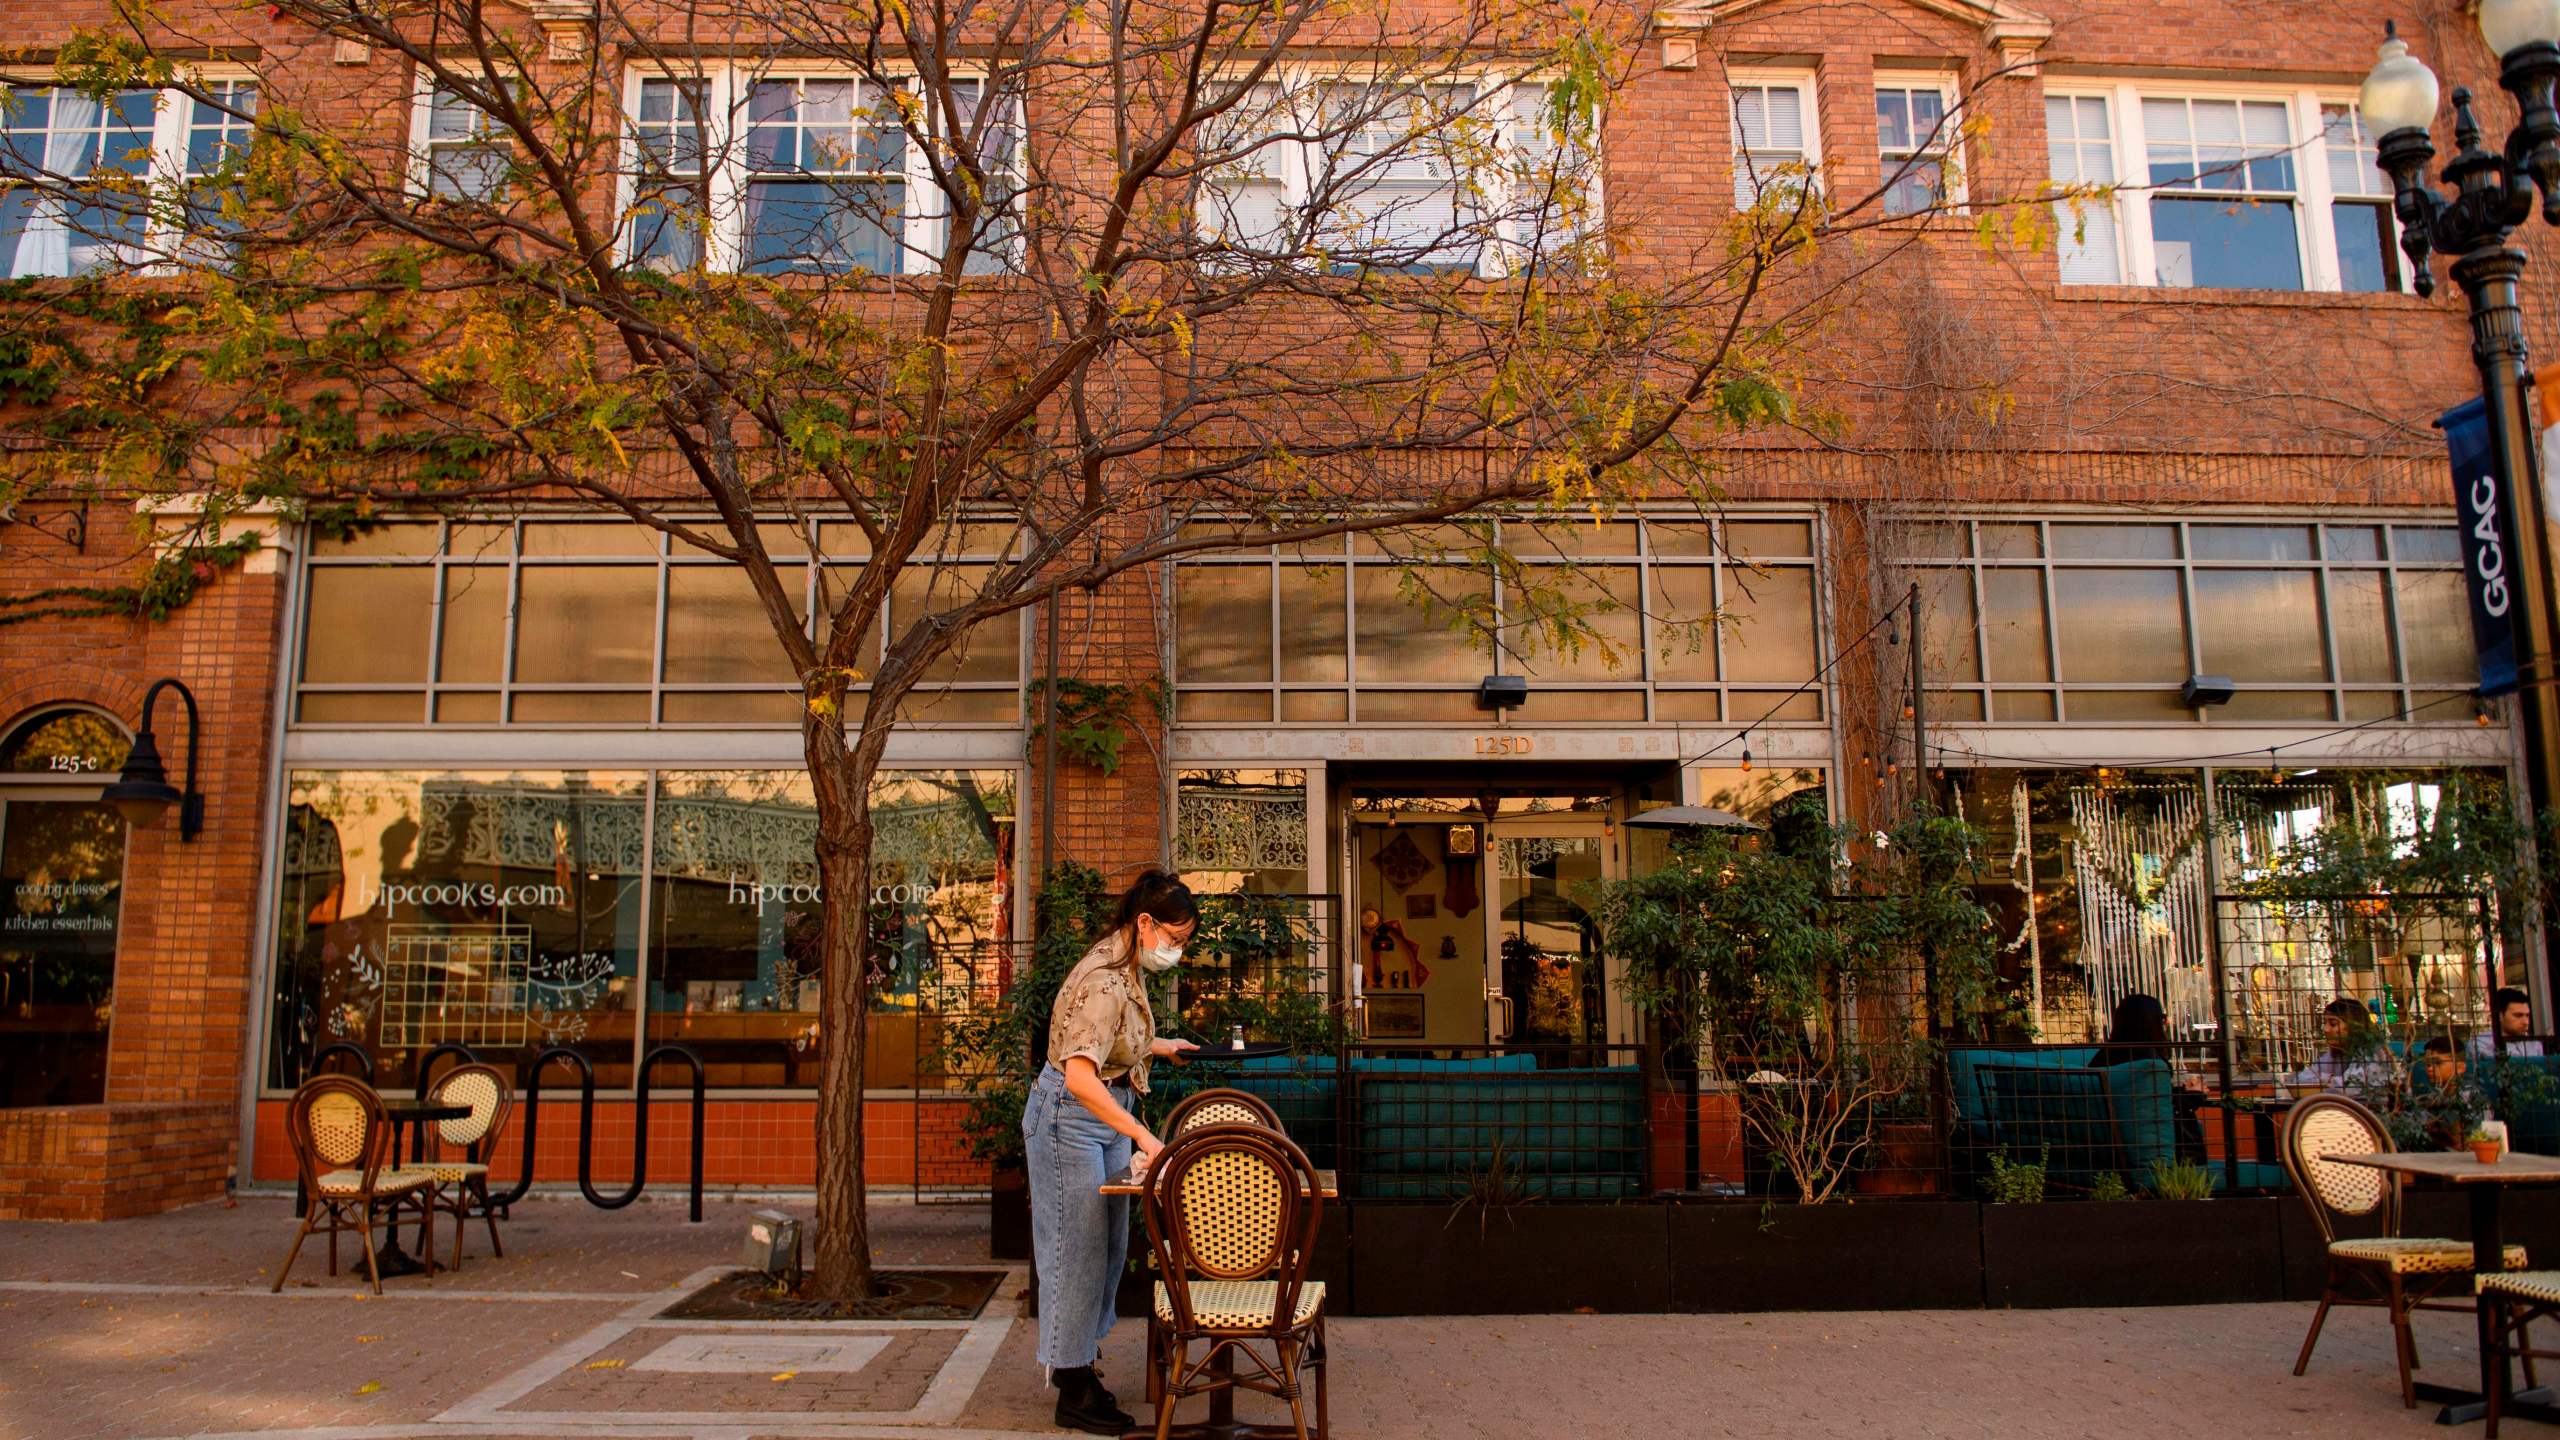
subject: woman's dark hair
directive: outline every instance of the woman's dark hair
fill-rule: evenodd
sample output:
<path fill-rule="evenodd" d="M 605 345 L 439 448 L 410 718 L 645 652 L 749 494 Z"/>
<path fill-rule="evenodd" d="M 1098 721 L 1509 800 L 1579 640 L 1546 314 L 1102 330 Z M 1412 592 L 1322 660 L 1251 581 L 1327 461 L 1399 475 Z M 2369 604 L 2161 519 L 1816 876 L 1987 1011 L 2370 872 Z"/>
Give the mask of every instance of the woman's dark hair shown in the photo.
<path fill-rule="evenodd" d="M 2101 1066 L 2143 1059 L 2169 1059 L 2165 1048 L 2170 1040 L 2163 1006 L 2157 998 L 2143 992 L 2133 992 L 2121 998 L 2112 1011 L 2107 1040 L 2095 1062 Z"/>
<path fill-rule="evenodd" d="M 1110 929 L 1127 937 L 1123 963 L 1133 968 L 1137 966 L 1136 922 L 1142 915 L 1168 927 L 1196 922 L 1198 915 L 1197 899 L 1186 883 L 1167 871 L 1151 868 L 1137 877 L 1124 893 Z"/>

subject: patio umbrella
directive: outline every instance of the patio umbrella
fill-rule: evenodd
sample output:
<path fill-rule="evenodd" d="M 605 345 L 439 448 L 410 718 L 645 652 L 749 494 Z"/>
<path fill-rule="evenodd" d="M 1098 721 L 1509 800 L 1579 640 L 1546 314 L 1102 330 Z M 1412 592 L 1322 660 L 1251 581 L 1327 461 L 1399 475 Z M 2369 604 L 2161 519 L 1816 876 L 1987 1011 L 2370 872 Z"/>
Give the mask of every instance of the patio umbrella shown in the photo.
<path fill-rule="evenodd" d="M 1629 818 L 1626 823 L 1631 827 L 1673 829 L 1697 828 L 1736 831 L 1761 831 L 1766 827 L 1728 811 L 1703 805 L 1676 805 L 1646 811 Z"/>

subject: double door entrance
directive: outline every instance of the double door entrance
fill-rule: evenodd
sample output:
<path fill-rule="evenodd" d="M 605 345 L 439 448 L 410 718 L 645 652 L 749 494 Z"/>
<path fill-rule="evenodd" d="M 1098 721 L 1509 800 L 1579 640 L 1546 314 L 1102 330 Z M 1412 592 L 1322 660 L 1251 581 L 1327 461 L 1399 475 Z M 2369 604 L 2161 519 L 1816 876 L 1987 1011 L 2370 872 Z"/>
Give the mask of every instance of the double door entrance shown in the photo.
<path fill-rule="evenodd" d="M 1428 1049 L 1495 1047 L 1550 1051 L 1630 1042 L 1635 1024 L 1601 953 L 1596 887 L 1622 873 L 1623 849 L 1615 792 L 1512 794 L 1354 790 L 1341 801 L 1342 892 L 1352 898 L 1343 959 L 1362 997 L 1368 1042 Z"/>

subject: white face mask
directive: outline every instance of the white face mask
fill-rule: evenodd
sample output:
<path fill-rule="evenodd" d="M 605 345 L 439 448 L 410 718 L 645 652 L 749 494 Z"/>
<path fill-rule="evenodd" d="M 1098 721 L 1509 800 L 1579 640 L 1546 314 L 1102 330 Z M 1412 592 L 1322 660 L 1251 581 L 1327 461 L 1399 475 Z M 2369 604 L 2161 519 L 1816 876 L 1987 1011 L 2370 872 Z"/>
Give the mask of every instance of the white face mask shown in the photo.
<path fill-rule="evenodd" d="M 1181 962 L 1185 950 L 1182 944 L 1167 940 L 1143 950 L 1140 955 L 1140 963 L 1149 973 L 1160 973 L 1176 966 Z"/>

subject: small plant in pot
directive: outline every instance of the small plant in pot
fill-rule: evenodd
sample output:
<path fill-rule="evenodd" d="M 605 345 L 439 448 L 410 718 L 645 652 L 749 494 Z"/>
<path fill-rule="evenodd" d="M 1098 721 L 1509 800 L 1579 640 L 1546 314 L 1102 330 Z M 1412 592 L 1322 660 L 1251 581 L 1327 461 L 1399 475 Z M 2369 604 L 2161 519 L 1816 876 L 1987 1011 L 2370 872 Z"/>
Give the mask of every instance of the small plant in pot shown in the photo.
<path fill-rule="evenodd" d="M 2501 1159 L 2502 1143 L 2496 1136 L 2484 1128 L 2474 1127 L 2467 1136 L 2466 1143 L 2476 1161 L 2484 1165 L 2497 1163 Z"/>

